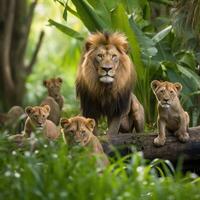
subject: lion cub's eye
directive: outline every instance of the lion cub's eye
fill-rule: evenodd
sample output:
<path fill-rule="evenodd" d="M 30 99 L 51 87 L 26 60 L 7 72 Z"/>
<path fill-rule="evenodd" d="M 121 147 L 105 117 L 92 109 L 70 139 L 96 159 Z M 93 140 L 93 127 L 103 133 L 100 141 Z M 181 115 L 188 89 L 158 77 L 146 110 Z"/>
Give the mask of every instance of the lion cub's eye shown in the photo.
<path fill-rule="evenodd" d="M 81 131 L 80 135 L 81 133 L 81 136 L 85 136 L 86 132 L 87 131 Z"/>
<path fill-rule="evenodd" d="M 171 89 L 170 93 L 172 94 L 173 92 Z"/>
<path fill-rule="evenodd" d="M 159 92 L 164 93 L 165 90 L 163 89 Z"/>

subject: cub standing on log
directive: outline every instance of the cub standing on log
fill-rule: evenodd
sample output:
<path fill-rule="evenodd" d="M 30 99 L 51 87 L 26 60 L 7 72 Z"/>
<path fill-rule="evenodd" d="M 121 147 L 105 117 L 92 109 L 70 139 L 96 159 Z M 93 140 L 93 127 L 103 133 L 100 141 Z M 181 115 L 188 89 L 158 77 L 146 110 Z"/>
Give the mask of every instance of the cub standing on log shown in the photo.
<path fill-rule="evenodd" d="M 106 116 L 108 123 L 108 136 L 116 134 L 120 131 L 127 132 L 132 132 L 135 127 L 136 132 L 142 132 L 144 128 L 144 111 L 143 107 L 139 102 L 135 95 L 131 93 L 133 88 L 134 82 L 136 78 L 136 74 L 132 62 L 127 54 L 128 50 L 128 43 L 126 37 L 122 34 L 117 32 L 113 33 L 102 33 L 98 32 L 89 36 L 85 44 L 85 48 L 79 68 L 76 80 L 76 89 L 77 95 L 80 99 L 81 107 L 83 116 L 95 119 L 97 125 L 98 121 L 101 116 Z"/>
<path fill-rule="evenodd" d="M 43 83 L 46 88 L 47 88 L 48 92 L 48 97 L 40 104 L 43 105 L 49 105 L 51 109 L 48 119 L 52 121 L 57 125 L 58 125 L 60 121 L 61 113 L 63 106 L 64 102 L 64 98 L 60 93 L 60 91 L 62 83 L 62 79 L 58 77 L 59 78 L 52 78 L 48 80 L 44 80 Z"/>
<path fill-rule="evenodd" d="M 189 140 L 188 128 L 189 124 L 189 117 L 188 113 L 184 111 L 180 103 L 179 98 L 179 94 L 182 89 L 182 85 L 179 83 L 172 83 L 165 81 L 166 82 L 161 82 L 157 80 L 153 80 L 151 84 L 151 87 L 158 101 L 158 120 L 157 118 L 158 130 L 159 132 L 157 137 L 154 140 L 154 144 L 157 146 L 162 146 L 165 144 L 166 138 L 166 130 L 168 130 L 172 132 L 175 132 L 175 134 L 181 142 L 185 142 Z"/>
<path fill-rule="evenodd" d="M 91 148 L 92 154 L 93 155 L 97 155 L 100 160 L 97 161 L 101 168 L 101 165 L 106 166 L 110 163 L 106 155 L 103 150 L 102 146 L 98 139 L 93 133 L 94 128 L 95 126 L 95 122 L 93 119 L 81 117 L 82 116 L 77 116 L 69 119 L 64 119 L 66 118 L 61 119 L 61 125 L 63 129 L 64 136 L 65 142 L 69 144 L 71 146 L 80 144 L 80 145 L 84 147 Z"/>
<path fill-rule="evenodd" d="M 28 138 L 31 137 L 31 133 L 32 133 L 38 129 L 41 129 L 44 135 L 44 137 L 52 140 L 56 139 L 59 137 L 60 133 L 57 128 L 55 124 L 51 121 L 46 118 L 48 117 L 50 112 L 50 108 L 49 105 L 45 105 L 43 106 L 33 106 L 35 107 L 28 106 L 25 110 L 25 111 L 28 116 L 25 123 L 24 132 L 23 134 L 17 134 L 9 137 L 10 140 L 17 141 L 23 141 L 24 138 Z"/>

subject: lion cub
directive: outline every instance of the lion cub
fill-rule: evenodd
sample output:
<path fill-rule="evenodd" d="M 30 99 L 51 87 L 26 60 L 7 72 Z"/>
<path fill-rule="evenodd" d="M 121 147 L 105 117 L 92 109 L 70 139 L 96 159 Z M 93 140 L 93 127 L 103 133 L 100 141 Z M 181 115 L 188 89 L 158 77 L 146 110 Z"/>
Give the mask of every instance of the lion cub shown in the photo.
<path fill-rule="evenodd" d="M 103 150 L 102 146 L 98 139 L 93 133 L 93 132 L 95 125 L 95 120 L 92 119 L 79 116 L 74 117 L 69 119 L 61 119 L 61 125 L 63 129 L 65 143 L 66 142 L 71 146 L 79 144 L 84 147 L 88 147 L 91 148 L 92 154 L 93 155 L 99 155 L 101 160 L 101 161 L 100 165 L 107 166 L 109 163 L 109 161 L 106 155 Z"/>
<path fill-rule="evenodd" d="M 22 123 L 23 125 L 25 114 L 23 108 L 19 106 L 14 106 L 10 108 L 10 110 L 6 113 L 0 113 L 0 126 L 5 126 L 5 127 L 10 129 L 11 128 L 15 130 L 20 130 L 21 128 Z"/>
<path fill-rule="evenodd" d="M 180 103 L 179 98 L 179 94 L 182 89 L 182 85 L 179 83 L 173 83 L 165 81 L 166 82 L 161 82 L 157 80 L 155 80 L 151 82 L 151 87 L 158 101 L 158 119 L 157 119 L 159 135 L 154 139 L 154 144 L 157 146 L 162 146 L 165 144 L 166 138 L 166 130 L 168 130 L 174 132 L 175 134 L 181 142 L 185 142 L 189 140 L 189 135 L 187 131 L 188 130 L 189 122 L 189 117 L 188 113 L 184 111 Z"/>
<path fill-rule="evenodd" d="M 21 139 L 30 137 L 32 132 L 37 131 L 35 130 L 40 129 L 43 133 L 46 138 L 53 140 L 58 138 L 60 134 L 60 133 L 57 129 L 56 125 L 51 121 L 46 118 L 48 117 L 50 112 L 50 108 L 49 105 L 45 105 L 43 106 L 33 106 L 35 107 L 28 106 L 25 110 L 25 111 L 28 116 L 25 123 L 24 132 L 23 134 L 19 134 L 9 137 L 10 140 L 19 141 L 21 137 Z"/>
<path fill-rule="evenodd" d="M 59 78 L 52 78 L 48 80 L 44 80 L 43 83 L 43 85 L 47 88 L 48 92 L 48 96 L 46 98 L 41 104 L 42 105 L 49 105 L 51 109 L 48 119 L 52 121 L 57 125 L 58 125 L 60 121 L 61 113 L 63 106 L 64 102 L 64 98 L 60 93 L 61 88 L 62 84 L 62 79 L 58 77 Z"/>

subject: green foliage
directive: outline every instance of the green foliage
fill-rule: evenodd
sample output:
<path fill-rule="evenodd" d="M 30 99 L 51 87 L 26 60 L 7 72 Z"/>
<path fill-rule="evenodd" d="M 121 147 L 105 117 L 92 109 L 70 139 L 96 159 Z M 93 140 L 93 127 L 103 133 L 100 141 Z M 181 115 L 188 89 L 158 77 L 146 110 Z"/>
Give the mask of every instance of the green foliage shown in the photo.
<path fill-rule="evenodd" d="M 199 190 L 200 184 L 200 179 L 194 174 L 188 173 L 185 177 L 171 166 L 170 162 L 157 159 L 148 164 L 140 152 L 131 155 L 123 158 L 118 157 L 118 159 L 114 161 L 103 171 L 96 167 L 96 161 L 95 157 L 88 156 L 88 152 L 80 148 L 74 148 L 69 150 L 62 140 L 54 143 L 41 140 L 38 141 L 38 145 L 34 152 L 30 152 L 28 148 L 18 149 L 8 142 L 5 136 L 1 135 L 0 142 L 0 178 L 1 182 L 0 187 L 0 199 L 81 199 L 85 200 L 92 199 L 120 199 L 164 199 L 200 199 L 200 194 Z"/>
<path fill-rule="evenodd" d="M 196 109 L 195 97 L 192 96 L 198 94 L 200 82 L 199 76 L 195 72 L 195 68 L 197 64 L 197 58 L 195 52 L 184 48 L 180 49 L 181 44 L 181 40 L 177 38 L 173 28 L 169 20 L 162 20 L 165 24 L 159 27 L 154 25 L 151 19 L 151 5 L 147 0 L 125 1 L 121 0 L 115 1 L 109 1 L 103 0 L 99 1 L 87 0 L 73 0 L 71 1 L 63 2 L 64 13 L 69 12 L 75 7 L 74 16 L 78 18 L 90 32 L 107 30 L 112 31 L 121 31 L 125 33 L 129 41 L 130 47 L 130 55 L 135 65 L 138 77 L 138 81 L 135 90 L 137 96 L 144 106 L 145 110 L 146 119 L 148 123 L 155 121 L 155 100 L 150 89 L 150 82 L 154 79 L 174 81 L 178 81 L 182 83 L 184 87 L 182 98 L 186 110 L 190 111 L 191 115 Z M 167 5 L 172 5 L 172 1 L 157 1 L 155 2 Z M 58 25 L 54 21 L 49 20 L 50 24 L 60 29 Z M 63 31 L 70 36 L 74 37 L 66 27 Z M 64 17 L 65 23 L 68 23 L 68 19 Z M 192 119 L 193 125 L 196 123 Z M 190 99 L 186 98 L 190 95 Z"/>

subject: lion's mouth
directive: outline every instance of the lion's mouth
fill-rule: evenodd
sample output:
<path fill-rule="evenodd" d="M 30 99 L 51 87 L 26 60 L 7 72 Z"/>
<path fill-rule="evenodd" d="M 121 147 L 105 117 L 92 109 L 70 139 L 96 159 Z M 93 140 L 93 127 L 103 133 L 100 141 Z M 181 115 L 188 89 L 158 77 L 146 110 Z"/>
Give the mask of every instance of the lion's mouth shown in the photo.
<path fill-rule="evenodd" d="M 107 83 L 112 83 L 114 81 L 114 77 L 108 76 L 110 75 L 104 75 L 106 76 L 101 76 L 100 78 L 100 82 Z"/>

